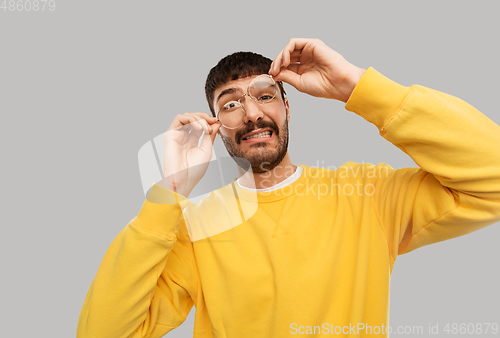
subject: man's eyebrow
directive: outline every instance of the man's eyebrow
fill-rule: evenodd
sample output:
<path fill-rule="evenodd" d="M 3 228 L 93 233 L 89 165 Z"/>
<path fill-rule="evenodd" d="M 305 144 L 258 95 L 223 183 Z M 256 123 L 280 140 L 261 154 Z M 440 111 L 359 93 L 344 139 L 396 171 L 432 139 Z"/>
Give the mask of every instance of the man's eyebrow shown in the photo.
<path fill-rule="evenodd" d="M 225 95 L 234 93 L 238 91 L 240 91 L 235 88 L 228 88 L 224 90 L 217 96 L 216 104 L 218 102 L 221 97 Z"/>

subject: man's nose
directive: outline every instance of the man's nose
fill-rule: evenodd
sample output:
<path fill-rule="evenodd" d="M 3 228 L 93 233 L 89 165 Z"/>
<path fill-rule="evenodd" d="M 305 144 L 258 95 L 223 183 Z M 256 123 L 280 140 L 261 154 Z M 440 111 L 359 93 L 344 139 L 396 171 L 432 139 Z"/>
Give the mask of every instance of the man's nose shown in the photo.
<path fill-rule="evenodd" d="M 249 99 L 245 98 L 245 101 L 243 105 L 245 114 L 244 121 L 246 123 L 252 122 L 255 123 L 260 119 L 263 119 L 264 115 L 263 111 L 261 109 L 261 104 L 259 104 L 251 99 Z"/>

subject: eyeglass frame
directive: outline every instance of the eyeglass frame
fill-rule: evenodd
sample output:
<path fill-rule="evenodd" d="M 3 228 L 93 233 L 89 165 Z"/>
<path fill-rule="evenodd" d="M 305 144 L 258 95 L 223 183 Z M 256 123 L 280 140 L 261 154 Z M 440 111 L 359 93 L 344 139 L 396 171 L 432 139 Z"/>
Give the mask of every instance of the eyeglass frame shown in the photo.
<path fill-rule="evenodd" d="M 271 102 L 276 96 L 276 90 L 274 96 L 269 100 L 264 102 L 260 102 L 255 99 L 249 92 L 250 85 L 251 85 L 253 81 L 262 76 L 266 76 L 270 78 L 273 82 L 276 89 L 276 85 L 280 86 L 279 87 L 278 91 L 279 90 L 283 100 L 286 94 L 286 93 L 283 86 L 282 81 L 275 81 L 272 76 L 273 75 L 265 74 L 260 74 L 260 75 L 254 78 L 249 84 L 247 88 L 247 93 L 243 94 L 238 100 L 232 100 L 223 105 L 219 110 L 216 115 L 217 121 L 221 123 L 221 125 L 227 129 L 238 129 L 245 123 L 242 119 L 242 123 L 237 127 L 228 127 L 223 124 L 219 117 L 220 112 L 221 112 L 225 105 L 226 105 L 230 102 L 238 102 L 245 113 L 246 114 L 245 108 L 243 103 L 239 101 L 245 96 L 249 96 L 251 99 L 260 104 L 266 104 Z"/>

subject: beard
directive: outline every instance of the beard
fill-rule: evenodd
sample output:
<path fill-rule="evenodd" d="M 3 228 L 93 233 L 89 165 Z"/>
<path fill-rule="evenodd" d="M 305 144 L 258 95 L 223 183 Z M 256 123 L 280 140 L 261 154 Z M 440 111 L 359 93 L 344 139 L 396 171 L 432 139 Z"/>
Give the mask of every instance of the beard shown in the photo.
<path fill-rule="evenodd" d="M 246 171 L 251 167 L 253 173 L 261 173 L 269 171 L 279 165 L 284 158 L 287 152 L 289 137 L 288 123 L 286 119 L 280 129 L 274 121 L 266 121 L 260 120 L 256 123 L 250 123 L 246 124 L 244 129 L 238 131 L 235 135 L 235 140 L 231 139 L 220 134 L 222 140 L 229 154 L 239 167 Z M 251 145 L 252 149 L 246 152 L 241 151 L 240 146 L 243 135 L 260 128 L 271 128 L 278 141 L 277 147 L 270 148 L 263 142 L 256 142 Z"/>

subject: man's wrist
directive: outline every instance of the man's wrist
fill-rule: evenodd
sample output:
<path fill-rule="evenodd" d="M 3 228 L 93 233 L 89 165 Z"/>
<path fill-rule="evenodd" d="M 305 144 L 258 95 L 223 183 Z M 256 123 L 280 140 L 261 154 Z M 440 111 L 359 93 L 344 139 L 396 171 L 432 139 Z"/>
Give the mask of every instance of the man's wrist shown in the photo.
<path fill-rule="evenodd" d="M 411 91 L 411 87 L 402 86 L 386 77 L 371 67 L 369 67 L 366 71 L 351 95 L 345 106 L 346 110 L 356 113 L 368 121 L 376 125 L 382 134 L 385 133 L 384 128 L 399 110 L 406 97 Z"/>
<path fill-rule="evenodd" d="M 351 74 L 346 80 L 346 85 L 345 87 L 346 89 L 344 97 L 342 100 L 345 104 L 347 102 L 351 95 L 354 89 L 363 75 L 365 73 L 366 69 L 360 67 L 354 66 L 355 68 L 351 73 Z"/>
<path fill-rule="evenodd" d="M 175 180 L 173 176 L 168 176 L 157 182 L 157 184 L 169 190 L 181 195 L 187 198 L 192 190 L 193 189 L 189 189 L 185 184 L 176 184 Z"/>

